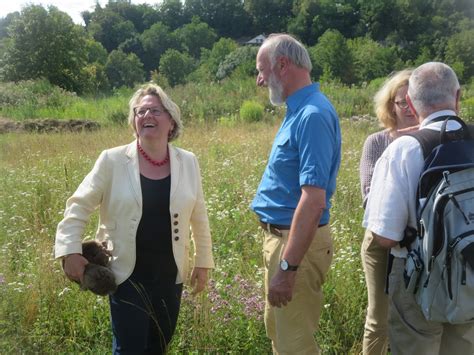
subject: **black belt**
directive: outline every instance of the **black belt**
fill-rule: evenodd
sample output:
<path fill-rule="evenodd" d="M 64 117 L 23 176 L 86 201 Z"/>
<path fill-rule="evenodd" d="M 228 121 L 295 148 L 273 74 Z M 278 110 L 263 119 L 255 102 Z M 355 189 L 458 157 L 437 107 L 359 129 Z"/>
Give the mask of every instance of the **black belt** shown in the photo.
<path fill-rule="evenodd" d="M 261 221 L 260 222 L 260 226 L 266 231 L 278 237 L 282 237 L 283 234 L 282 231 L 289 230 L 290 230 L 291 226 L 287 225 L 281 225 L 265 223 Z"/>
<path fill-rule="evenodd" d="M 265 222 L 259 221 L 261 228 L 275 236 L 280 237 L 284 236 L 283 235 L 282 231 L 290 230 L 291 226 L 287 225 L 282 225 L 266 223 Z M 326 226 L 328 224 L 319 224 L 318 228 Z"/>

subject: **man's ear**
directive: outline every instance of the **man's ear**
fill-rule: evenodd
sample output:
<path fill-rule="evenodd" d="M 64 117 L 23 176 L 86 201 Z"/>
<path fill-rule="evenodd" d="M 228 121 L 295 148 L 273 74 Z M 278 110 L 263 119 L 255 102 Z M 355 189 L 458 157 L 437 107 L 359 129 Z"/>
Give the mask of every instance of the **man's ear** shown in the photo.
<path fill-rule="evenodd" d="M 456 114 L 458 115 L 460 111 L 460 105 L 461 93 L 461 89 L 459 88 L 456 93 L 456 97 L 455 110 Z"/>
<path fill-rule="evenodd" d="M 290 62 L 288 58 L 284 56 L 281 56 L 277 58 L 277 67 L 280 73 L 280 75 L 284 75 L 288 72 L 289 68 Z"/>
<path fill-rule="evenodd" d="M 419 116 L 415 108 L 414 107 L 410 97 L 409 98 L 408 92 L 405 97 L 405 98 L 410 109 L 414 116 L 419 120 Z"/>

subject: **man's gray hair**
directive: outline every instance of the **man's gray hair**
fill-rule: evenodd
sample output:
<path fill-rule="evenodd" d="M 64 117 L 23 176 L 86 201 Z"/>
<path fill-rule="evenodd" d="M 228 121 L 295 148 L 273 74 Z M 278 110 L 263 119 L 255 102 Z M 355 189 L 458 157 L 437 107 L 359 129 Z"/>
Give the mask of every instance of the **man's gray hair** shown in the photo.
<path fill-rule="evenodd" d="M 452 68 L 445 64 L 440 62 L 429 62 L 420 66 L 413 71 L 409 80 L 408 94 L 418 114 L 424 116 L 441 109 L 455 109 L 456 103 L 457 93 L 460 87 L 458 79 Z"/>
<path fill-rule="evenodd" d="M 307 69 L 310 73 L 312 69 L 311 60 L 307 50 L 303 44 L 288 34 L 272 34 L 263 42 L 262 47 L 268 50 L 268 54 L 272 67 L 275 65 L 278 57 L 287 57 L 292 63 L 301 68 Z"/>

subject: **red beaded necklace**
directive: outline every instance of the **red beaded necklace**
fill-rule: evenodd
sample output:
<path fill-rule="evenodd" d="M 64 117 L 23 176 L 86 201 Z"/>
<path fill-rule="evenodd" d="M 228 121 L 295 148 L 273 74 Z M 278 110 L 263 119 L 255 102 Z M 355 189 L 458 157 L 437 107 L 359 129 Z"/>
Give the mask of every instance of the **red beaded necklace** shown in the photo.
<path fill-rule="evenodd" d="M 139 151 L 146 160 L 150 163 L 155 166 L 162 166 L 168 163 L 170 158 L 169 156 L 169 152 L 167 149 L 167 153 L 166 158 L 160 161 L 153 160 L 144 150 L 141 146 L 137 140 L 137 146 Z"/>

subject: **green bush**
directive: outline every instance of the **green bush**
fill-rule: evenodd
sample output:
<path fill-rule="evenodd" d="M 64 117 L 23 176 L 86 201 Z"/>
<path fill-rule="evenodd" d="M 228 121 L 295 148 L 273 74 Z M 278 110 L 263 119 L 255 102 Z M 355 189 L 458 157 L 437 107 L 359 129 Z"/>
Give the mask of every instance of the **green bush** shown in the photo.
<path fill-rule="evenodd" d="M 168 49 L 161 57 L 159 66 L 159 70 L 160 74 L 164 76 L 169 84 L 173 87 L 179 84 L 183 84 L 186 82 L 186 78 L 194 69 L 195 64 L 193 59 L 190 55 L 185 52 L 180 52 L 174 49 Z"/>
<path fill-rule="evenodd" d="M 221 80 L 229 76 L 237 67 L 243 66 L 248 69 L 252 71 L 247 75 L 251 75 L 255 70 L 255 58 L 258 50 L 259 49 L 255 47 L 243 46 L 245 47 L 240 47 L 226 56 L 224 60 L 220 63 L 216 75 L 217 80 Z"/>
<path fill-rule="evenodd" d="M 254 101 L 244 101 L 240 109 L 240 118 L 245 122 L 257 122 L 262 120 L 264 113 L 264 108 L 261 104 Z"/>

